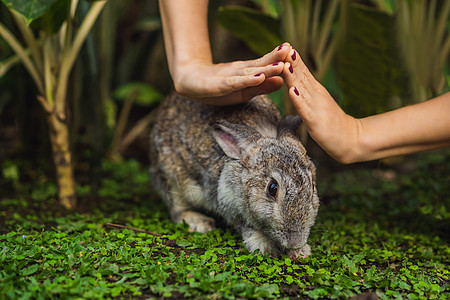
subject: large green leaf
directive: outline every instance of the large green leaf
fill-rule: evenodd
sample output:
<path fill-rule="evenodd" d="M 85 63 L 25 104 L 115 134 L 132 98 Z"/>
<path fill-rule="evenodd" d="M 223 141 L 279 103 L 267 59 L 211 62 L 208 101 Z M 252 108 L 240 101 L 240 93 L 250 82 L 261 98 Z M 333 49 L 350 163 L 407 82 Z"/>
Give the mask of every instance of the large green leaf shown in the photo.
<path fill-rule="evenodd" d="M 408 82 L 407 73 L 402 64 L 396 47 L 395 22 L 394 17 L 388 14 L 363 5 L 353 5 L 349 9 L 348 28 L 345 40 L 342 44 L 337 54 L 337 62 L 336 69 L 340 87 L 343 93 L 342 106 L 347 113 L 356 117 L 362 117 L 379 113 L 407 104 L 410 92 Z"/>
<path fill-rule="evenodd" d="M 232 34 L 241 39 L 257 54 L 262 55 L 272 51 L 274 47 L 282 43 L 283 41 L 279 32 L 279 25 L 277 20 L 258 11 L 242 7 L 237 7 L 229 6 L 220 8 L 217 15 L 217 21 Z"/>
<path fill-rule="evenodd" d="M 280 15 L 282 3 L 281 4 L 279 0 L 253 0 L 253 2 L 257 4 L 262 10 L 264 12 L 268 14 L 273 17 L 277 17 L 276 18 Z"/>
<path fill-rule="evenodd" d="M 61 0 L 1 0 L 7 7 L 16 11 L 23 15 L 26 19 L 29 24 L 35 19 L 41 16 L 56 2 Z"/>
<path fill-rule="evenodd" d="M 56 33 L 60 28 L 63 23 L 68 17 L 70 4 L 70 0 L 58 0 L 48 9 L 47 9 L 43 15 L 33 20 L 30 27 L 40 30 L 44 30 L 49 33 Z"/>

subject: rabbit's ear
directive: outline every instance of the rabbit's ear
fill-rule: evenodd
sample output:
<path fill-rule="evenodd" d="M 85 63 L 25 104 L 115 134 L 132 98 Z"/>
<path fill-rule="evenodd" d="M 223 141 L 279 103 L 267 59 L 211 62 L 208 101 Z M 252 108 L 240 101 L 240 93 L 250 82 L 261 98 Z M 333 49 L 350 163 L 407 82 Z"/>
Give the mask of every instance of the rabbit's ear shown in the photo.
<path fill-rule="evenodd" d="M 299 127 L 302 122 L 301 117 L 297 115 L 295 116 L 291 115 L 283 118 L 279 124 L 278 127 L 277 133 L 277 137 L 278 139 L 283 137 L 284 136 L 290 136 L 288 135 L 295 137 L 297 136 L 297 131 Z"/>
<path fill-rule="evenodd" d="M 221 121 L 214 124 L 213 136 L 216 141 L 220 147 L 228 157 L 235 159 L 241 159 L 243 152 L 251 142 L 252 138 L 254 138 L 257 133 L 251 130 L 246 126 L 234 124 L 225 121 Z"/>

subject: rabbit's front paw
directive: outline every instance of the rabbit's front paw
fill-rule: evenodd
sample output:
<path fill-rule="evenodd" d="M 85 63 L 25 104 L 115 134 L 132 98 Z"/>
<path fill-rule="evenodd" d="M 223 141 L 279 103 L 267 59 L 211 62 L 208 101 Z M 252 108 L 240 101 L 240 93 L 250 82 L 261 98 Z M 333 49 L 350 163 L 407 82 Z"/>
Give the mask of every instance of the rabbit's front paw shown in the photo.
<path fill-rule="evenodd" d="M 200 213 L 192 211 L 186 211 L 180 214 L 180 221 L 184 220 L 189 226 L 189 231 L 192 232 L 196 232 L 205 233 L 212 230 L 216 229 L 215 224 L 215 220 Z"/>
<path fill-rule="evenodd" d="M 262 232 L 260 231 L 255 230 L 251 229 L 247 229 L 242 232 L 244 243 L 249 252 L 253 252 L 259 249 L 259 251 L 263 254 L 270 253 L 268 254 L 273 254 L 274 250 L 274 248 L 272 244 Z"/>

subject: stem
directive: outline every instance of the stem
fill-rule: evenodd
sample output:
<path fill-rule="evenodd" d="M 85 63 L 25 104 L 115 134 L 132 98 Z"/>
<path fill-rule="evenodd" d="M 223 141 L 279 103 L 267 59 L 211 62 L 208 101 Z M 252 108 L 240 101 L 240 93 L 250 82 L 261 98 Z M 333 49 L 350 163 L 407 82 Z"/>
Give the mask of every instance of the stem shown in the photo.
<path fill-rule="evenodd" d="M 320 33 L 318 46 L 317 51 L 317 56 L 319 59 L 323 57 L 323 52 L 326 46 L 331 32 L 332 22 L 336 14 L 338 4 L 340 3 L 336 0 L 334 0 L 327 9 L 327 10 Z"/>
<path fill-rule="evenodd" d="M 285 38 L 287 40 L 291 42 L 294 46 L 294 47 L 298 47 L 298 43 L 294 38 L 294 31 L 295 27 L 292 14 L 293 6 L 291 2 L 287 0 L 284 0 L 283 3 L 284 10 L 283 13 L 284 14 L 281 20 L 283 23 Z"/>
<path fill-rule="evenodd" d="M 70 18 L 73 20 L 75 16 L 76 10 L 78 4 L 78 0 L 73 0 L 71 1 L 70 14 Z"/>
<path fill-rule="evenodd" d="M 123 152 L 141 133 L 145 131 L 145 130 L 148 126 L 150 124 L 154 121 L 156 117 L 155 110 L 153 110 L 144 117 L 138 121 L 134 127 L 130 130 L 122 140 L 122 141 L 119 146 L 119 152 Z"/>
<path fill-rule="evenodd" d="M 61 34 L 60 32 L 62 47 L 62 51 L 61 60 L 59 66 L 59 75 L 57 79 L 56 85 L 55 98 L 55 108 L 57 113 L 64 118 L 65 110 L 65 100 L 67 89 L 67 83 L 70 71 L 71 71 L 72 67 L 65 71 L 65 63 L 68 59 L 69 55 L 72 45 L 72 37 L 74 17 L 78 1 L 76 0 L 71 0 L 70 12 L 68 18 L 65 23 L 61 28 Z"/>
<path fill-rule="evenodd" d="M 106 3 L 106 1 L 99 1 L 93 3 L 91 8 L 82 23 L 74 39 L 73 43 L 70 48 L 67 42 L 64 49 L 62 62 L 58 80 L 58 83 L 55 100 L 56 102 L 56 106 L 59 112 L 64 113 L 64 105 L 66 90 L 67 90 L 68 78 L 82 45 L 84 42 L 94 23 L 102 9 Z M 72 26 L 70 22 L 67 25 L 68 29 L 71 25 Z M 67 35 L 66 41 L 68 37 Z"/>
<path fill-rule="evenodd" d="M 309 45 L 311 40 L 309 36 L 310 16 L 310 2 L 311 1 L 308 0 L 298 3 L 298 7 L 297 14 L 293 16 L 294 22 L 297 20 L 297 26 L 293 28 L 294 34 L 297 32 L 297 38 L 299 42 L 299 46 L 302 51 L 307 55 L 303 56 L 307 58 L 306 63 L 308 66 L 309 62 Z"/>
<path fill-rule="evenodd" d="M 151 232 L 144 230 L 131 227 L 123 225 L 111 223 L 106 223 L 105 225 L 113 227 L 121 228 L 123 229 L 127 229 L 143 233 L 145 233 L 156 236 L 163 236 L 163 235 L 156 233 Z"/>
<path fill-rule="evenodd" d="M 61 42 L 63 46 L 63 50 L 67 52 L 70 48 L 70 44 L 72 39 L 73 24 L 77 7 L 78 3 L 78 0 L 72 0 L 70 5 L 69 16 L 68 14 L 68 19 L 65 21 L 63 26 L 61 26 L 60 33 Z"/>
<path fill-rule="evenodd" d="M 44 90 L 42 80 L 35 66 L 29 57 L 26 51 L 23 47 L 7 28 L 0 22 L 0 35 L 10 46 L 17 54 L 27 70 L 35 83 L 38 89 L 39 93 L 44 94 Z"/>
<path fill-rule="evenodd" d="M 312 16 L 311 35 L 311 41 L 312 39 L 311 46 L 312 53 L 316 58 L 316 53 L 317 47 L 316 47 L 318 39 L 318 31 L 320 16 L 322 4 L 322 0 L 319 0 L 314 3 L 314 8 Z"/>
<path fill-rule="evenodd" d="M 133 103 L 138 94 L 139 93 L 135 90 L 130 93 L 130 94 L 125 101 L 125 102 L 120 113 L 118 121 L 115 129 L 112 143 L 111 156 L 114 158 L 118 157 L 119 151 L 120 153 L 119 147 L 120 141 L 122 137 L 124 129 L 125 129 L 128 117 Z"/>
<path fill-rule="evenodd" d="M 24 16 L 18 13 L 13 10 L 10 10 L 13 17 L 18 27 L 21 32 L 23 37 L 31 52 L 32 57 L 37 69 L 41 74 L 42 70 L 42 65 L 40 52 L 34 35 L 30 28 L 28 26 Z"/>
<path fill-rule="evenodd" d="M 324 78 L 333 57 L 337 48 L 338 40 L 336 35 L 328 47 L 320 62 L 318 62 L 316 77 L 317 80 L 320 81 Z"/>
<path fill-rule="evenodd" d="M 435 20 L 436 2 L 435 0 L 431 0 L 431 2 L 429 2 L 428 9 L 428 13 L 426 19 L 426 26 L 425 30 L 426 34 L 428 37 L 433 39 L 433 33 L 435 32 L 434 28 Z"/>
<path fill-rule="evenodd" d="M 51 48 L 51 41 L 49 37 L 46 37 L 42 40 L 44 40 L 44 49 L 43 53 L 44 59 L 44 77 L 45 87 L 46 97 L 48 104 L 52 107 L 53 107 L 55 102 L 53 97 L 54 93 L 54 77 L 51 70 L 52 69 L 51 56 L 52 49 Z"/>
<path fill-rule="evenodd" d="M 338 25 L 339 23 L 338 32 L 334 35 L 330 43 L 325 52 L 321 58 L 321 61 L 317 62 L 317 72 L 316 77 L 320 82 L 324 78 L 326 73 L 333 58 L 337 48 L 346 30 L 346 26 L 348 1 L 344 0 L 339 4 L 341 5 L 339 15 Z"/>
<path fill-rule="evenodd" d="M 0 63 L 0 78 L 9 71 L 12 67 L 21 62 L 21 60 L 17 54 L 15 55 L 13 55 Z"/>
<path fill-rule="evenodd" d="M 445 55 L 446 54 L 447 60 L 448 58 L 448 47 L 445 51 L 446 44 L 448 41 L 448 35 L 446 41 L 444 41 L 447 23 L 450 12 L 450 1 L 445 1 L 442 7 L 435 26 L 434 30 L 435 34 L 435 38 L 434 42 L 436 48 L 439 48 L 440 43 L 443 42 L 443 48 L 444 53 L 441 54 Z"/>
<path fill-rule="evenodd" d="M 49 126 L 49 131 L 52 147 L 53 157 L 56 173 L 56 178 L 58 185 L 58 191 L 60 204 L 69 209 L 75 208 L 77 203 L 74 177 L 72 164 L 71 153 L 69 149 L 69 132 L 67 124 L 64 120 L 59 119 L 55 111 L 53 113 L 47 114 L 47 119 Z"/>
<path fill-rule="evenodd" d="M 45 98 L 39 95 L 37 95 L 37 99 L 39 103 L 41 103 L 42 106 L 44 110 L 47 114 L 51 114 L 53 113 L 53 109 L 49 104 Z"/>

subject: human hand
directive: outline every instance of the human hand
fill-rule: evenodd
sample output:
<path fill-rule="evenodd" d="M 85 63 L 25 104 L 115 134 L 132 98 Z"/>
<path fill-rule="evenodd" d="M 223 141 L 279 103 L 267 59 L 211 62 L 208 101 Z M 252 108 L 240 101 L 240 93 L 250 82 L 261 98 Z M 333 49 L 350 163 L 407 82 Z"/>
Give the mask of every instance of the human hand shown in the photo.
<path fill-rule="evenodd" d="M 173 79 L 175 88 L 179 93 L 189 97 L 194 98 L 204 103 L 218 105 L 230 105 L 245 102 L 257 95 L 269 93 L 276 91 L 283 86 L 283 79 L 279 76 L 282 72 L 284 67 L 284 61 L 291 48 L 287 42 L 275 48 L 275 50 L 258 59 L 246 61 L 240 61 L 228 63 L 213 64 L 208 61 L 199 60 L 186 62 L 175 67 L 173 71 Z"/>
<path fill-rule="evenodd" d="M 407 106 L 383 113 L 362 118 L 354 118 L 346 114 L 337 104 L 328 92 L 311 74 L 295 50 L 292 48 L 284 64 L 283 77 L 289 87 L 289 96 L 301 117 L 311 137 L 332 157 L 342 163 L 348 163 L 359 162 L 441 148 L 450 147 L 450 120 L 447 115 L 450 108 L 450 92 L 417 104 Z"/>
<path fill-rule="evenodd" d="M 328 92 L 313 76 L 308 69 L 295 49 L 292 48 L 285 61 L 283 76 L 289 88 L 289 96 L 295 107 L 302 119 L 311 137 L 331 156 L 338 161 L 344 163 L 348 163 L 352 162 L 359 157 L 360 153 L 358 153 L 359 145 L 358 135 L 361 130 L 361 124 L 360 120 L 347 115 L 338 105 Z"/>

